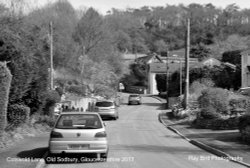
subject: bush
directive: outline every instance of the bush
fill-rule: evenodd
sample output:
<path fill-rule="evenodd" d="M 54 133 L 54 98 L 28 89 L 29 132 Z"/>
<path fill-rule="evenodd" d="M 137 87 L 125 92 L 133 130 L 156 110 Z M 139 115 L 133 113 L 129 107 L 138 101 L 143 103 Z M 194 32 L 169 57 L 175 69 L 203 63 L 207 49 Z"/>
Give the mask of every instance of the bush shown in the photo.
<path fill-rule="evenodd" d="M 248 143 L 250 143 L 250 116 L 248 113 L 247 115 L 241 116 L 239 119 L 239 125 L 238 123 L 239 131 L 240 131 L 242 140 Z"/>
<path fill-rule="evenodd" d="M 86 86 L 78 85 L 72 85 L 70 86 L 69 86 L 66 88 L 67 92 L 68 92 L 79 95 L 85 95 L 86 93 L 87 87 Z"/>
<path fill-rule="evenodd" d="M 200 96 L 203 90 L 204 90 L 210 87 L 213 87 L 214 85 L 213 81 L 210 79 L 202 78 L 202 79 L 194 81 L 191 85 L 190 88 L 190 93 L 191 93 L 195 94 L 194 93 Z"/>
<path fill-rule="evenodd" d="M 239 118 L 237 117 L 233 117 L 235 118 L 230 118 L 226 119 L 222 118 L 208 119 L 197 118 L 193 123 L 193 126 L 197 128 L 205 129 L 222 130 L 228 130 L 237 129 L 238 127 L 239 122 Z"/>
<path fill-rule="evenodd" d="M 207 107 L 201 109 L 200 113 L 200 117 L 206 119 L 214 119 L 219 118 L 222 116 L 218 113 L 217 113 L 215 108 L 211 106 L 207 106 Z"/>
<path fill-rule="evenodd" d="M 238 129 L 239 119 L 239 117 L 233 117 L 235 118 L 230 118 L 226 119 L 220 118 L 214 120 L 212 125 L 212 129 L 217 130 L 225 130 L 234 129 Z"/>
<path fill-rule="evenodd" d="M 55 89 L 58 93 L 60 97 L 63 95 L 63 89 L 60 87 L 56 87 L 56 89 Z"/>
<path fill-rule="evenodd" d="M 61 100 L 60 96 L 57 91 L 53 90 L 51 90 L 49 91 L 43 95 L 44 99 L 43 97 L 44 100 L 43 111 L 45 115 L 51 115 L 53 113 L 52 109 L 56 103 L 60 102 L 60 98 Z"/>
<path fill-rule="evenodd" d="M 6 116 L 8 103 L 9 99 L 9 94 L 12 77 L 12 76 L 8 68 L 5 63 L 0 62 L 0 137 L 2 137 L 3 132 L 7 124 L 7 120 Z"/>
<path fill-rule="evenodd" d="M 229 95 L 227 91 L 223 89 L 219 88 L 209 88 L 204 90 L 203 90 L 201 95 L 198 99 L 198 101 L 200 108 L 212 107 L 214 108 L 216 113 L 227 114 L 229 113 Z"/>
<path fill-rule="evenodd" d="M 29 120 L 30 112 L 30 108 L 24 105 L 14 104 L 9 106 L 8 105 L 7 118 L 9 123 L 11 124 L 18 125 L 22 123 L 28 122 Z"/>
<path fill-rule="evenodd" d="M 249 97 L 237 94 L 233 93 L 235 94 L 230 94 L 229 99 L 230 110 L 231 109 L 246 109 L 250 106 L 250 102 Z"/>
<path fill-rule="evenodd" d="M 239 118 L 239 130 L 242 130 L 248 126 L 250 126 L 250 115 L 248 114 L 249 115 L 244 115 Z"/>
<path fill-rule="evenodd" d="M 56 119 L 47 115 L 43 115 L 36 114 L 32 115 L 32 120 L 34 120 L 32 124 L 44 124 L 49 126 L 52 127 L 54 126 Z"/>

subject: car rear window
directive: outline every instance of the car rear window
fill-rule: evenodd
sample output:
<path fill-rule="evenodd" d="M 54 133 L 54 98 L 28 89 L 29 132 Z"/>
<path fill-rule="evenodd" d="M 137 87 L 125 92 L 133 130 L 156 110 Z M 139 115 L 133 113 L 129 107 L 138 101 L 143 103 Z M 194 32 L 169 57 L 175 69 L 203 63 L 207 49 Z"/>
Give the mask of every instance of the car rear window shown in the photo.
<path fill-rule="evenodd" d="M 112 102 L 108 102 L 104 101 L 102 102 L 96 102 L 96 106 L 101 107 L 109 107 L 114 105 L 114 103 Z"/>
<path fill-rule="evenodd" d="M 93 114 L 64 114 L 62 115 L 61 115 L 56 124 L 55 128 L 64 129 L 97 129 L 102 128 L 101 120 L 100 119 L 97 115 Z"/>

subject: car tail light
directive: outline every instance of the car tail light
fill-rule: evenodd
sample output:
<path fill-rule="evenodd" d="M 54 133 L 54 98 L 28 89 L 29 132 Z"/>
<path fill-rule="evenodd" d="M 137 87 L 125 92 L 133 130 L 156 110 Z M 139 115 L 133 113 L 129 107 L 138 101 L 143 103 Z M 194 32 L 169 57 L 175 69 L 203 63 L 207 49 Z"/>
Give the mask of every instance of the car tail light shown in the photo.
<path fill-rule="evenodd" d="M 105 131 L 101 132 L 99 132 L 95 134 L 95 137 L 98 138 L 107 137 L 107 135 Z"/>
<path fill-rule="evenodd" d="M 58 132 L 52 131 L 50 135 L 51 138 L 63 138 L 63 135 L 62 134 Z"/>

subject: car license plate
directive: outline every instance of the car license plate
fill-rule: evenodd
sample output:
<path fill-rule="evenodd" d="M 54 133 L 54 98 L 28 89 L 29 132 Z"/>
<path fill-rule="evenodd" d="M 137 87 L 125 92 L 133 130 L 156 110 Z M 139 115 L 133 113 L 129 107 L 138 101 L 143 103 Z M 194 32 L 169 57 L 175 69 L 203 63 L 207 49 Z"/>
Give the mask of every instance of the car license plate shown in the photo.
<path fill-rule="evenodd" d="M 88 149 L 89 147 L 89 145 L 85 144 L 73 144 L 68 146 L 70 147 L 68 148 L 73 149 Z"/>

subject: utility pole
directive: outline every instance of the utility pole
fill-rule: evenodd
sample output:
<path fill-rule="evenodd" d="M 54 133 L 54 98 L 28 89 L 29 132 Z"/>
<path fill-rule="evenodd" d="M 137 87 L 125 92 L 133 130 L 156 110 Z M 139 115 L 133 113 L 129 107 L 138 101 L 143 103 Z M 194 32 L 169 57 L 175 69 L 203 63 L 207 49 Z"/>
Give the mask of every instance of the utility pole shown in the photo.
<path fill-rule="evenodd" d="M 180 97 L 182 94 L 182 61 L 180 56 L 179 60 L 180 58 L 179 62 L 180 60 L 179 64 L 180 62 Z"/>
<path fill-rule="evenodd" d="M 53 24 L 51 20 L 50 25 L 50 89 L 52 90 L 54 89 L 53 78 L 53 70 L 54 72 L 53 63 Z"/>
<path fill-rule="evenodd" d="M 168 89 L 169 91 L 168 87 L 169 89 L 168 78 L 169 74 L 168 73 L 168 67 L 169 69 L 168 64 L 168 58 L 169 54 L 168 52 L 166 59 L 166 109 L 169 109 L 169 96 Z"/>
<path fill-rule="evenodd" d="M 187 25 L 186 40 L 185 58 L 185 75 L 186 73 L 185 80 L 185 86 L 184 101 L 184 109 L 187 109 L 188 108 L 188 104 L 189 90 L 189 59 L 190 43 L 190 20 L 188 17 L 187 21 Z"/>

